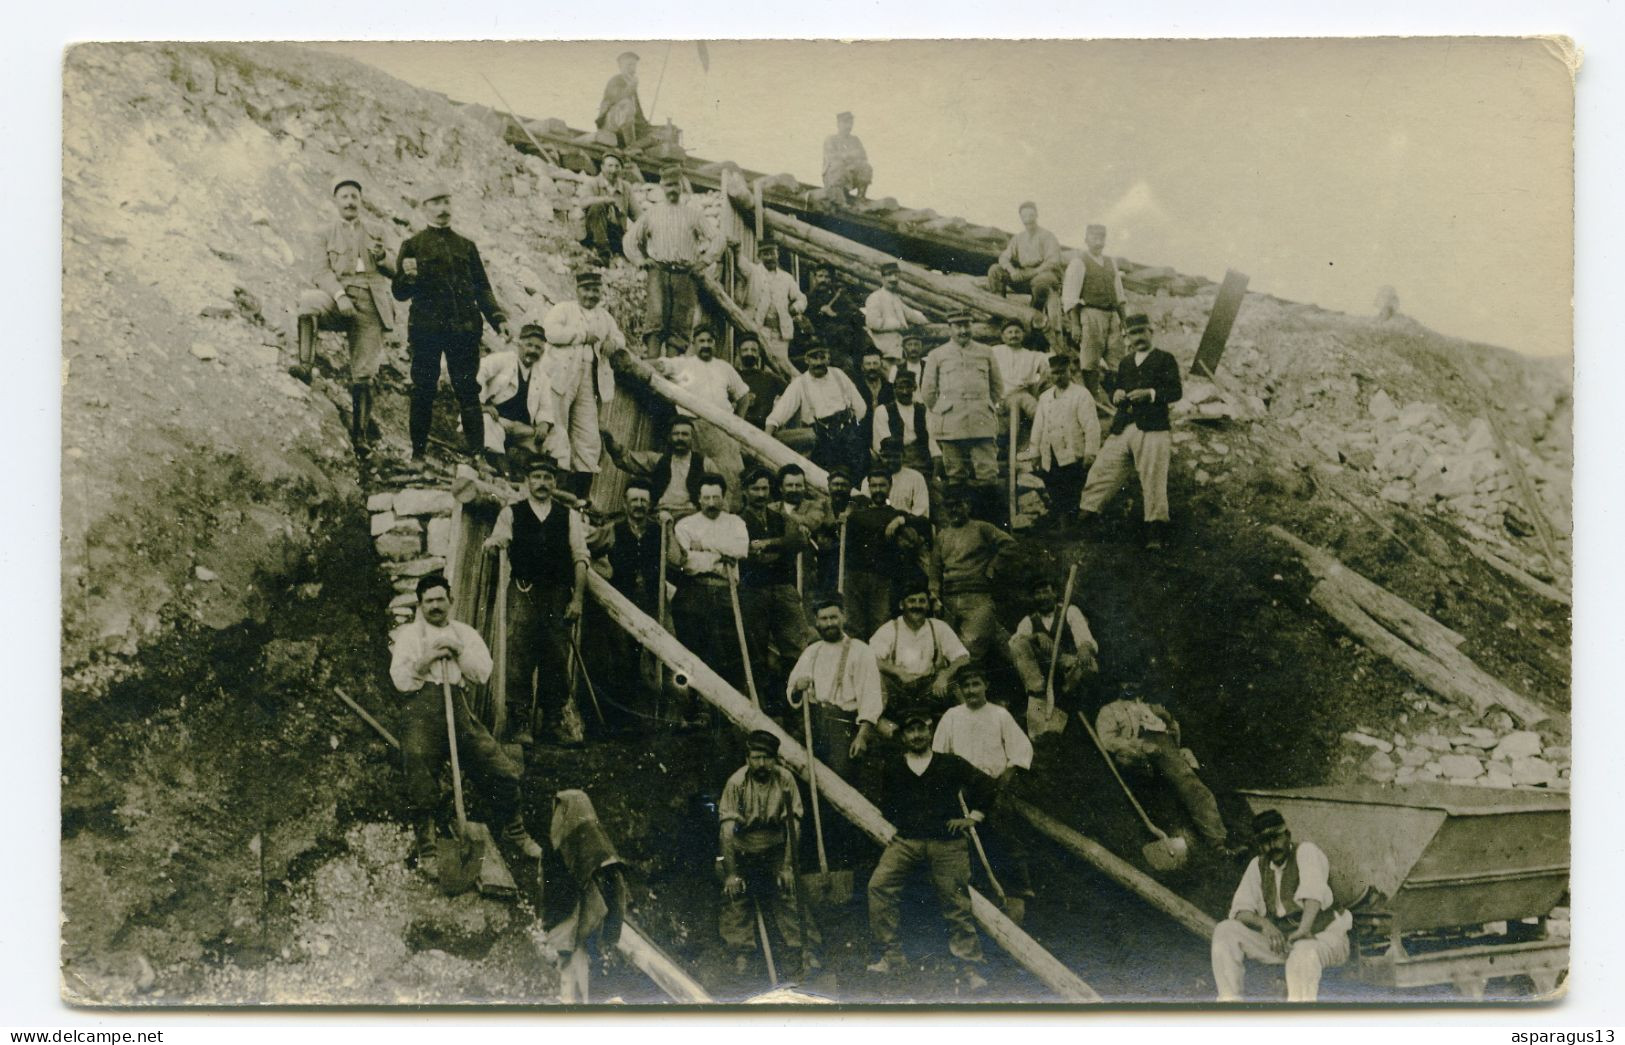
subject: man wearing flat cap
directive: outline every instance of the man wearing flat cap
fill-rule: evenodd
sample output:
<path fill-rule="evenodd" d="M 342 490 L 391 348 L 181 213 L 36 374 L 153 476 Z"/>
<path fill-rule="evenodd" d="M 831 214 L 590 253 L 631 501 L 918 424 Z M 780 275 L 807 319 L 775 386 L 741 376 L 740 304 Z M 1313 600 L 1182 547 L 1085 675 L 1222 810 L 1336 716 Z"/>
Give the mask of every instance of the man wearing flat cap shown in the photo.
<path fill-rule="evenodd" d="M 756 950 L 752 902 L 773 920 L 789 951 L 802 951 L 802 978 L 820 968 L 821 933 L 801 892 L 795 861 L 799 846 L 803 809 L 795 777 L 778 761 L 779 736 L 764 730 L 753 730 L 747 737 L 747 763 L 728 778 L 718 805 L 724 900 L 719 916 L 719 933 L 734 954 L 736 972 L 745 973 Z"/>
<path fill-rule="evenodd" d="M 639 57 L 634 51 L 624 51 L 617 58 L 619 71 L 608 80 L 601 99 L 595 124 L 599 129 L 614 133 L 621 148 L 631 147 L 648 135 L 650 126 L 643 112 L 638 94 L 638 70 Z"/>
<path fill-rule="evenodd" d="M 854 382 L 842 371 L 831 367 L 829 348 L 815 342 L 809 346 L 804 357 L 808 369 L 791 380 L 767 417 L 763 430 L 769 435 L 775 435 L 788 446 L 808 455 L 813 462 L 826 469 L 843 466 L 850 470 L 858 469 L 867 455 L 862 422 L 869 410 Z M 788 431 L 778 434 L 787 425 L 793 425 Z"/>
<path fill-rule="evenodd" d="M 1245 959 L 1285 966 L 1288 1002 L 1316 1002 L 1322 970 L 1343 964 L 1349 956 L 1348 932 L 1352 924 L 1352 913 L 1336 904 L 1329 882 L 1330 870 L 1327 855 L 1311 841 L 1295 843 L 1283 817 L 1278 810 L 1263 810 L 1255 815 L 1252 826 L 1258 855 L 1250 861 L 1231 902 L 1228 918 L 1217 925 L 1211 943 L 1211 961 L 1219 1002 L 1243 1000 Z"/>
<path fill-rule="evenodd" d="M 1074 256 L 1067 266 L 1061 286 L 1061 306 L 1070 323 L 1072 334 L 1079 344 L 1082 379 L 1093 395 L 1099 389 L 1102 372 L 1114 371 L 1123 353 L 1122 326 L 1126 300 L 1121 275 L 1114 260 L 1103 254 L 1107 231 L 1104 225 L 1092 224 L 1086 230 L 1085 251 Z"/>
<path fill-rule="evenodd" d="M 583 271 L 576 276 L 577 300 L 555 304 L 544 317 L 548 346 L 542 366 L 549 375 L 555 399 L 556 432 L 548 447 L 568 476 L 567 488 L 578 497 L 585 498 L 599 469 L 602 451 L 599 423 L 600 410 L 615 397 L 615 379 L 611 360 L 615 354 L 626 350 L 626 340 L 617 323 L 602 302 L 602 281 L 598 271 Z"/>
<path fill-rule="evenodd" d="M 1148 548 L 1161 548 L 1169 518 L 1167 484 L 1172 444 L 1169 405 L 1182 397 L 1182 385 L 1177 361 L 1168 353 L 1152 346 L 1150 320 L 1143 314 L 1130 315 L 1125 323 L 1125 338 L 1129 351 L 1113 375 L 1108 375 L 1106 388 L 1116 409 L 1107 438 L 1089 472 L 1081 497 L 1079 519 L 1086 530 L 1107 502 L 1122 488 L 1132 471 L 1139 478 Z"/>
<path fill-rule="evenodd" d="M 714 235 L 701 212 L 682 201 L 682 174 L 677 167 L 664 169 L 659 180 L 663 199 L 650 207 L 631 224 L 622 242 L 627 259 L 647 272 L 647 292 L 642 333 L 648 358 L 658 358 L 666 339 L 676 333 L 686 335 L 693 329 L 697 304 L 696 276 L 716 259 L 723 245 Z"/>
<path fill-rule="evenodd" d="M 1037 325 L 1053 329 L 1061 313 L 1056 295 L 1061 288 L 1063 267 L 1059 242 L 1052 232 L 1037 225 L 1038 209 L 1033 201 L 1020 203 L 1018 212 L 1023 228 L 1014 235 L 987 274 L 989 292 L 1002 296 L 1008 291 L 1029 291 L 1032 308 L 1039 314 Z"/>
<path fill-rule="evenodd" d="M 823 147 L 823 181 L 829 201 L 844 204 L 850 203 L 854 195 L 858 201 L 864 200 L 873 175 L 863 144 L 852 132 L 854 117 L 851 112 L 837 113 L 837 133 L 826 138 Z"/>
<path fill-rule="evenodd" d="M 1073 382 L 1074 358 L 1068 354 L 1058 353 L 1051 357 L 1049 373 L 1053 385 L 1039 394 L 1026 456 L 1035 459 L 1049 498 L 1049 514 L 1045 518 L 1058 529 L 1065 529 L 1075 517 L 1088 468 L 1100 451 L 1101 429 L 1095 402 L 1084 387 Z"/>
<path fill-rule="evenodd" d="M 867 296 L 863 310 L 865 327 L 870 339 L 881 352 L 889 369 L 903 358 L 902 342 L 904 335 L 911 326 L 924 326 L 928 321 L 923 313 L 905 303 L 899 293 L 900 281 L 899 264 L 894 261 L 885 261 L 880 266 L 881 286 Z"/>
<path fill-rule="evenodd" d="M 788 359 L 789 346 L 795 335 L 797 319 L 807 310 L 808 298 L 801 290 L 794 276 L 780 267 L 779 247 L 776 243 L 764 241 L 758 244 L 756 260 L 741 259 L 740 268 L 748 277 L 750 316 L 769 338 L 768 349 L 776 359 Z"/>
<path fill-rule="evenodd" d="M 338 216 L 322 230 L 314 249 L 307 287 L 299 292 L 297 312 L 298 363 L 290 371 L 306 384 L 312 379 L 318 329 L 343 329 L 349 344 L 348 377 L 352 399 L 351 438 L 358 450 L 370 443 L 375 427 L 371 419 L 373 385 L 384 353 L 386 333 L 395 326 L 394 305 L 386 280 L 394 274 L 384 225 L 362 216 L 363 187 L 358 175 L 346 172 L 335 179 L 332 196 Z"/>
<path fill-rule="evenodd" d="M 433 181 L 421 190 L 427 227 L 404 242 L 399 252 L 391 290 L 396 300 L 412 302 L 408 320 L 412 386 L 409 423 L 413 462 L 421 462 L 427 445 L 443 356 L 458 401 L 463 431 L 470 456 L 478 460 L 485 443 L 477 377 L 482 324 L 487 322 L 505 339 L 508 335 L 508 319 L 494 294 L 476 244 L 450 229 L 452 212 L 450 187 Z"/>
<path fill-rule="evenodd" d="M 599 173 L 583 183 L 574 202 L 584 208 L 586 234 L 580 242 L 596 252 L 599 264 L 607 266 L 615 255 L 620 253 L 627 225 L 642 212 L 642 200 L 638 190 L 642 182 L 624 173 L 625 161 L 619 153 L 610 152 L 601 159 Z"/>
<path fill-rule="evenodd" d="M 996 444 L 998 433 L 997 406 L 1005 395 L 1002 377 L 990 346 L 972 340 L 972 312 L 959 310 L 948 317 L 952 339 L 933 350 L 927 358 L 921 396 L 934 422 L 934 429 L 949 484 L 977 484 L 984 499 L 996 485 L 999 475 Z"/>
<path fill-rule="evenodd" d="M 554 401 L 549 380 L 539 364 L 546 347 L 545 327 L 533 321 L 521 324 L 517 348 L 491 352 L 481 360 L 477 374 L 484 424 L 485 453 L 491 465 L 506 466 L 506 471 L 522 481 L 524 468 L 530 455 L 541 452 L 555 421 Z"/>

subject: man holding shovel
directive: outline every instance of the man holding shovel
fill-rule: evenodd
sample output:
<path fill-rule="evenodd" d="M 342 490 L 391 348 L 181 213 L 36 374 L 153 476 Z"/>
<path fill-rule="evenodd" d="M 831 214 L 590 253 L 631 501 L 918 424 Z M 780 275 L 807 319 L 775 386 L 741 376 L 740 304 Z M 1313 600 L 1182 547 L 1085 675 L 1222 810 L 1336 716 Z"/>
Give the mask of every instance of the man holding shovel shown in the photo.
<path fill-rule="evenodd" d="M 719 916 L 719 932 L 735 956 L 735 973 L 745 974 L 756 947 L 755 914 L 769 910 L 788 949 L 802 952 L 802 979 L 822 968 L 818 955 L 822 943 L 820 931 L 810 912 L 795 866 L 803 809 L 794 775 L 778 761 L 779 738 L 771 732 L 756 729 L 747 736 L 747 763 L 730 776 L 719 800 L 720 841 L 724 878 L 724 900 Z"/>
<path fill-rule="evenodd" d="M 403 695 L 399 723 L 407 815 L 415 828 L 417 865 L 432 877 L 435 873 L 435 829 L 433 815 L 439 796 L 436 773 L 449 748 L 443 685 L 451 686 L 459 754 L 482 784 L 494 812 L 503 824 L 502 836 L 532 859 L 540 859 L 541 849 L 525 830 L 520 803 L 522 769 L 502 748 L 469 709 L 464 680 L 483 685 L 491 675 L 494 663 L 484 642 L 471 626 L 451 619 L 450 583 L 442 576 L 429 575 L 417 582 L 418 611 L 414 620 L 402 626 L 392 635 L 390 676 L 395 688 Z"/>
<path fill-rule="evenodd" d="M 1098 647 L 1085 616 L 1077 606 L 1069 603 L 1060 614 L 1056 588 L 1047 576 L 1039 576 L 1030 583 L 1031 609 L 1020 621 L 1008 645 L 1010 656 L 1020 676 L 1029 701 L 1048 701 L 1047 678 L 1052 659 L 1056 667 L 1054 683 L 1056 704 L 1069 712 L 1078 708 L 1080 688 L 1098 672 Z M 1064 626 L 1057 623 L 1057 616 L 1064 616 Z M 1058 640 L 1060 647 L 1058 654 L 1054 647 Z"/>
<path fill-rule="evenodd" d="M 1231 854 L 1227 831 L 1212 792 L 1197 775 L 1194 755 L 1181 746 L 1179 723 L 1164 706 L 1144 703 L 1130 688 L 1118 699 L 1104 705 L 1097 716 L 1096 730 L 1104 747 L 1121 767 L 1159 778 L 1173 789 L 1208 845 L 1222 854 Z"/>

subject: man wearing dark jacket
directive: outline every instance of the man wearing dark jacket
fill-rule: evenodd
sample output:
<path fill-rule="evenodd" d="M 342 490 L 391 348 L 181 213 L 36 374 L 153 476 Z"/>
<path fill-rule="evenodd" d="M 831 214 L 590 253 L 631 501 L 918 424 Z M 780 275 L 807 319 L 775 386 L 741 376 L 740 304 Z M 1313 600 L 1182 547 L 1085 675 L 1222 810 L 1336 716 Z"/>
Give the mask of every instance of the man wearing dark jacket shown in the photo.
<path fill-rule="evenodd" d="M 509 335 L 507 317 L 494 295 L 476 245 L 451 229 L 451 192 L 444 184 L 431 183 L 422 204 L 429 227 L 406 240 L 400 248 L 391 290 L 396 300 L 412 302 L 408 324 L 412 382 L 410 428 L 413 461 L 421 462 L 428 439 L 443 354 L 460 409 L 462 428 L 470 453 L 477 461 L 483 448 L 483 426 L 477 378 L 482 319 L 505 338 Z"/>
<path fill-rule="evenodd" d="M 1128 353 L 1105 383 L 1116 410 L 1108 436 L 1091 468 L 1081 497 L 1080 520 L 1086 528 L 1127 480 L 1132 466 L 1140 482 L 1148 547 L 1160 547 L 1169 518 L 1167 486 L 1172 444 L 1168 405 L 1182 398 L 1182 384 L 1177 362 L 1168 352 L 1152 347 L 1149 318 L 1141 314 L 1129 316 L 1124 325 Z"/>
<path fill-rule="evenodd" d="M 932 719 L 929 711 L 913 710 L 903 716 L 901 735 L 904 751 L 881 764 L 879 787 L 881 812 L 897 831 L 884 851 L 868 884 L 871 933 L 882 949 L 882 957 L 867 968 L 874 973 L 893 973 L 907 965 L 899 937 L 899 900 L 909 875 L 922 866 L 927 870 L 949 928 L 951 953 L 964 964 L 961 983 L 972 991 L 987 986 L 977 969 L 984 959 L 969 896 L 970 862 L 968 840 L 970 830 L 984 819 L 993 799 L 993 780 L 957 755 L 932 752 Z"/>

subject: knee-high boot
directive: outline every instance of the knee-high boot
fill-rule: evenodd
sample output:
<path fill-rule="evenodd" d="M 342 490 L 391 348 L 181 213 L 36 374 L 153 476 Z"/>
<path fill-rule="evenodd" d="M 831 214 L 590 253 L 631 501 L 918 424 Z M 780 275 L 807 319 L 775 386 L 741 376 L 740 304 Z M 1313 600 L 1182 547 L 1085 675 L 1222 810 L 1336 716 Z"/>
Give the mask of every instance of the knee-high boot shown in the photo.
<path fill-rule="evenodd" d="M 317 317 L 313 315 L 300 315 L 297 320 L 297 346 L 298 358 L 292 375 L 309 385 L 313 377 L 317 332 Z"/>

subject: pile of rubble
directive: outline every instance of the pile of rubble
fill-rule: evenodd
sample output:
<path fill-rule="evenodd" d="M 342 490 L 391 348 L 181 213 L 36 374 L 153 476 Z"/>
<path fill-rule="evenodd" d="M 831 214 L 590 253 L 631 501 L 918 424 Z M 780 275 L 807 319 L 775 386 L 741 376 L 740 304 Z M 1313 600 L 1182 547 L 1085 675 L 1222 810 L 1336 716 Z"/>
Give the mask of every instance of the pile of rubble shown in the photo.
<path fill-rule="evenodd" d="M 396 593 L 388 608 L 396 623 L 404 623 L 414 615 L 416 602 L 415 587 L 420 577 L 445 571 L 452 540 L 452 515 L 455 505 L 452 494 L 444 489 L 407 488 L 392 492 L 388 491 L 371 494 L 367 500 L 371 533 L 384 570 Z"/>
<path fill-rule="evenodd" d="M 1411 694 L 1411 704 L 1418 724 L 1428 724 L 1410 733 L 1362 728 L 1342 735 L 1348 749 L 1342 757 L 1343 766 L 1355 769 L 1360 777 L 1383 784 L 1441 783 L 1494 788 L 1518 788 L 1569 791 L 1571 775 L 1571 749 L 1566 736 L 1556 729 L 1519 729 L 1505 712 L 1494 710 L 1470 724 L 1465 711 Z M 1410 713 L 1399 715 L 1400 726 L 1412 726 Z"/>

